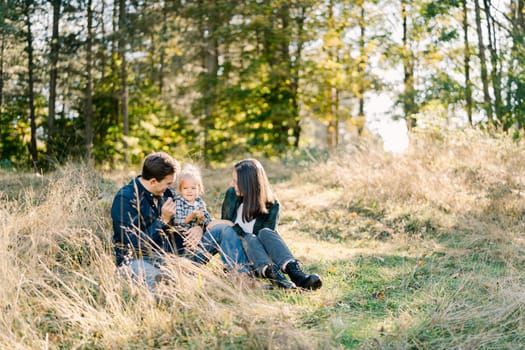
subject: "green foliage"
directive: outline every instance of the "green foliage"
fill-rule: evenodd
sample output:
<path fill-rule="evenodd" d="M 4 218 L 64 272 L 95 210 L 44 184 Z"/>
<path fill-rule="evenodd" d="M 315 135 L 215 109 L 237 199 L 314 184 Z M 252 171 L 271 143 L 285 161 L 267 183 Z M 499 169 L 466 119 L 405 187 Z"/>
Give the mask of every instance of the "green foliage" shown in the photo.
<path fill-rule="evenodd" d="M 28 121 L 21 118 L 27 106 L 25 99 L 20 98 L 10 100 L 7 106 L 3 106 L 0 112 L 0 125 L 5 126 L 0 129 L 0 160 L 6 164 L 10 164 L 15 167 L 24 166 L 29 156 L 27 145 L 26 137 L 29 126 Z"/>
<path fill-rule="evenodd" d="M 240 154 L 249 153 L 263 155 L 268 157 L 282 155 L 288 150 L 296 147 L 299 139 L 299 111 L 297 105 L 297 88 L 294 84 L 294 66 L 299 63 L 291 61 L 291 40 L 303 40 L 296 37 L 292 23 L 293 12 L 280 2 L 256 3 L 248 2 L 243 8 L 245 18 L 256 17 L 255 21 L 240 21 L 237 27 L 228 26 L 228 18 L 221 17 L 209 18 L 198 9 L 194 10 L 199 26 L 214 29 L 207 35 L 213 38 L 219 37 L 231 46 L 229 35 L 236 35 L 237 40 L 250 44 L 251 48 L 243 52 L 241 57 L 233 57 L 231 61 L 222 63 L 216 70 L 207 70 L 200 74 L 196 86 L 201 95 L 192 105 L 194 114 L 198 116 L 204 137 L 205 155 L 208 160 L 222 161 Z M 247 61 L 242 68 L 232 72 L 232 67 L 239 64 L 237 60 Z M 204 51 L 203 61 L 214 58 Z M 216 45 L 211 39 L 206 45 Z M 215 6 L 206 2 L 205 6 Z M 235 148 L 235 154 L 230 153 Z"/>
<path fill-rule="evenodd" d="M 525 62 L 525 40 L 523 36 L 524 22 L 520 22 L 516 19 L 514 25 L 513 36 L 513 46 L 510 53 L 511 61 L 515 68 L 510 71 L 508 87 L 510 87 L 507 100 L 511 103 L 505 106 L 504 118 L 501 122 L 504 130 L 509 130 L 515 125 L 514 137 L 517 139 L 521 139 L 520 133 L 522 133 L 525 127 L 525 72 L 522 67 L 522 63 Z"/>
<path fill-rule="evenodd" d="M 424 17 L 428 19 L 436 17 L 440 15 L 444 15 L 448 14 L 451 8 L 460 6 L 463 0 L 447 0 L 443 1 L 431 1 L 423 4 L 422 8 L 421 13 Z"/>
<path fill-rule="evenodd" d="M 106 161 L 113 161 L 117 155 L 117 148 L 118 140 L 121 139 L 122 131 L 119 121 L 119 104 L 116 92 L 114 87 L 116 83 L 116 77 L 111 75 L 105 79 L 95 84 L 95 90 L 93 94 L 93 105 L 97 107 L 93 110 L 93 117 L 94 123 L 93 128 L 94 132 L 93 143 L 93 157 L 97 163 L 102 163 Z"/>
<path fill-rule="evenodd" d="M 142 80 L 137 85 L 137 94 L 133 94 L 129 104 L 130 123 L 133 127 L 130 131 L 130 136 L 136 140 L 132 145 L 131 149 L 132 159 L 133 163 L 140 163 L 145 155 L 155 150 L 161 150 L 176 155 L 187 154 L 195 150 L 197 143 L 196 133 L 191 128 L 186 117 L 175 112 L 169 105 L 159 101 L 156 97 L 159 93 L 158 88 L 146 80 Z"/>
<path fill-rule="evenodd" d="M 297 149 L 302 140 L 304 120 L 316 119 L 319 128 L 327 127 L 328 140 L 317 140 L 316 144 L 330 144 L 332 134 L 356 129 L 361 132 L 370 113 L 370 97 L 386 91 L 397 106 L 403 106 L 403 117 L 442 128 L 464 110 L 466 89 L 472 90 L 474 114 L 483 119 L 482 111 L 490 107 L 497 116 L 495 125 L 521 139 L 525 125 L 525 78 L 522 67 L 524 61 L 523 16 L 516 2 L 485 2 L 492 14 L 481 19 L 481 33 L 491 33 L 496 50 L 493 57 L 488 53 L 492 95 L 496 95 L 498 80 L 503 101 L 481 102 L 482 91 L 473 7 L 467 6 L 467 28 L 463 27 L 462 0 L 430 1 L 311 1 L 204 0 L 175 2 L 125 2 L 125 23 L 119 28 L 119 3 L 96 2 L 92 36 L 94 136 L 93 155 L 96 164 L 112 167 L 126 159 L 135 162 L 152 149 L 163 149 L 185 154 L 199 154 L 209 162 L 221 162 L 246 154 L 281 157 Z M 28 92 L 25 3 L 34 26 L 35 90 L 37 97 L 37 117 L 38 153 L 46 153 L 50 35 L 37 24 L 47 10 L 42 3 L 31 1 L 22 3 L 10 0 L 0 3 L 2 125 L 25 124 L 27 109 L 19 99 Z M 86 86 L 87 35 L 85 31 L 86 3 L 63 1 L 60 22 L 57 90 L 56 151 L 51 161 L 62 162 L 85 155 L 84 97 Z M 28 136 L 17 129 L 10 135 L 2 128 L 0 156 L 16 165 L 28 165 Z M 124 141 L 120 114 L 120 61 L 119 44 L 125 39 L 129 98 L 130 136 Z M 388 76 L 402 64 L 405 76 L 394 81 Z M 469 83 L 465 83 L 465 58 L 471 55 Z M 404 14 L 407 21 L 405 46 L 400 41 Z M 466 28 L 470 45 L 467 53 L 463 37 Z M 401 13 L 401 3 L 406 5 L 406 13 Z M 489 49 L 488 37 L 482 47 Z M 104 8 L 104 16 L 97 15 Z"/>
<path fill-rule="evenodd" d="M 114 87 L 117 81 L 116 77 L 108 76 L 105 80 L 97 83 L 92 103 L 98 107 L 94 111 L 94 138 L 93 155 L 97 163 L 115 167 L 115 162 L 123 161 L 125 152 L 131 156 L 131 163 L 140 163 L 145 155 L 155 150 L 161 150 L 176 155 L 187 154 L 196 148 L 196 134 L 189 126 L 187 119 L 173 110 L 169 105 L 162 102 L 155 97 L 159 94 L 158 88 L 146 79 L 142 80 L 137 79 L 131 89 L 137 93 L 132 94 L 129 103 L 130 136 L 127 140 L 127 149 L 124 149 L 123 136 L 119 111 L 119 101 Z M 83 113 L 83 103 L 80 107 L 80 113 Z M 82 146 L 84 140 L 79 140 Z M 79 124 L 84 122 L 80 119 Z"/>

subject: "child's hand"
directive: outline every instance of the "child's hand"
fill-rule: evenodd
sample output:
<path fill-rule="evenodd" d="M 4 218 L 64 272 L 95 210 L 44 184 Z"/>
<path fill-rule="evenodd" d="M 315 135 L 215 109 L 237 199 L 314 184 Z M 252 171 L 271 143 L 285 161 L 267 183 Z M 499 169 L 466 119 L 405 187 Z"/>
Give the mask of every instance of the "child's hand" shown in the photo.
<path fill-rule="evenodd" d="M 200 221 L 204 220 L 205 216 L 203 211 L 199 209 L 197 210 L 195 210 L 192 214 L 193 218 L 198 219 L 196 220 Z"/>

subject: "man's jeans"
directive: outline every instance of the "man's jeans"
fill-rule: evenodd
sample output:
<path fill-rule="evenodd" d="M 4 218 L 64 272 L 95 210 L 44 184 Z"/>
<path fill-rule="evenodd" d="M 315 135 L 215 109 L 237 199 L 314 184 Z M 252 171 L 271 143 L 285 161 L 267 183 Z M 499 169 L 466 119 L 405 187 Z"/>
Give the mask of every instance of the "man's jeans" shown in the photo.
<path fill-rule="evenodd" d="M 137 259 L 131 259 L 129 262 L 129 266 L 131 269 L 131 275 L 133 279 L 140 283 L 144 283 L 150 290 L 151 292 L 155 293 L 155 281 L 157 277 L 161 273 L 160 269 L 160 265 L 161 261 L 160 258 L 154 258 L 145 257 Z"/>
<path fill-rule="evenodd" d="M 250 263 L 245 253 L 241 240 L 231 226 L 221 224 L 216 226 L 212 229 L 205 232 L 201 241 L 201 247 L 206 253 L 197 253 L 192 256 L 186 253 L 189 258 L 194 261 L 205 265 L 209 260 L 209 255 L 213 255 L 220 253 L 222 261 L 227 270 L 236 270 L 243 273 L 252 273 Z M 133 279 L 148 286 L 151 291 L 155 293 L 155 283 L 157 276 L 161 274 L 160 266 L 163 260 L 159 257 L 144 257 L 137 259 L 131 259 L 128 264 L 131 269 L 131 275 Z"/>
<path fill-rule="evenodd" d="M 246 234 L 243 239 L 243 243 L 246 254 L 254 266 L 254 269 L 260 274 L 265 266 L 273 262 L 276 265 L 281 269 L 288 262 L 295 259 L 294 258 L 288 247 L 280 235 L 276 231 L 266 228 L 260 230 L 257 235 L 251 234 Z"/>
<path fill-rule="evenodd" d="M 210 255 L 214 255 L 220 253 L 222 261 L 227 270 L 235 270 L 248 273 L 251 272 L 249 261 L 244 251 L 240 238 L 231 226 L 223 224 L 219 224 L 204 233 L 201 243 L 201 248 Z M 209 260 L 209 255 L 202 253 L 198 253 L 191 259 L 194 261 L 199 263 L 206 264 Z"/>

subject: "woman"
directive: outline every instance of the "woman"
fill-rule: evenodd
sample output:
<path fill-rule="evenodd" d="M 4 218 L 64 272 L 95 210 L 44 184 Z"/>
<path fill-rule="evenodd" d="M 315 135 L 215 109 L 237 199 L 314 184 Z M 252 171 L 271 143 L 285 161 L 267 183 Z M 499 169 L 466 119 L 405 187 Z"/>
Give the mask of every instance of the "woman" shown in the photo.
<path fill-rule="evenodd" d="M 232 186 L 227 190 L 222 206 L 222 220 L 215 220 L 207 227 L 211 230 L 204 235 L 203 242 L 211 242 L 210 238 L 217 235 L 218 228 L 224 232 L 234 231 L 241 238 L 246 255 L 251 262 L 258 276 L 267 278 L 280 288 L 288 289 L 298 287 L 314 290 L 323 286 L 320 276 L 316 274 L 307 274 L 303 272 L 299 264 L 276 229 L 278 223 L 280 207 L 279 202 L 273 193 L 264 169 L 260 162 L 254 159 L 247 159 L 236 163 L 232 175 L 233 179 Z M 288 274 L 293 283 L 287 280 L 282 272 Z"/>

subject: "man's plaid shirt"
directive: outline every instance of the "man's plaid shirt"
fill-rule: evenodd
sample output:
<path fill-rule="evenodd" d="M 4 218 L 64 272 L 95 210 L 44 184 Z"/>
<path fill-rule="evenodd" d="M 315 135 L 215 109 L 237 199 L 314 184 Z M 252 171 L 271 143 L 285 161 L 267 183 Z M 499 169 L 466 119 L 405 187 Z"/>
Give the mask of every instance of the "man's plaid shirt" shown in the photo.
<path fill-rule="evenodd" d="M 176 194 L 174 201 L 176 206 L 176 212 L 174 216 L 172 221 L 173 225 L 177 226 L 181 226 L 186 229 L 188 229 L 197 225 L 204 226 L 208 225 L 212 219 L 210 215 L 206 209 L 206 205 L 201 197 L 197 197 L 193 206 L 185 200 L 180 194 Z M 194 210 L 200 210 L 204 213 L 205 219 L 201 222 L 197 222 L 197 219 L 192 220 L 189 225 L 184 223 L 187 216 L 191 214 Z"/>

